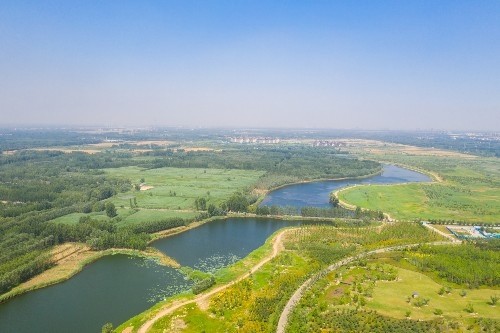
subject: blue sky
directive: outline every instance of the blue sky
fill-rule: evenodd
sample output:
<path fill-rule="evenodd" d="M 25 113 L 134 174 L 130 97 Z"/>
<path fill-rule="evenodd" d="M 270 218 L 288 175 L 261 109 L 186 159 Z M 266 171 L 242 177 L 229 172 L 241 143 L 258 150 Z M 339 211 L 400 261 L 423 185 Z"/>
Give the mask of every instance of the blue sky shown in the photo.
<path fill-rule="evenodd" d="M 0 1 L 0 110 L 3 124 L 146 126 L 215 126 L 398 129 L 463 129 L 500 130 L 500 1 L 144 1 L 5 1 Z"/>

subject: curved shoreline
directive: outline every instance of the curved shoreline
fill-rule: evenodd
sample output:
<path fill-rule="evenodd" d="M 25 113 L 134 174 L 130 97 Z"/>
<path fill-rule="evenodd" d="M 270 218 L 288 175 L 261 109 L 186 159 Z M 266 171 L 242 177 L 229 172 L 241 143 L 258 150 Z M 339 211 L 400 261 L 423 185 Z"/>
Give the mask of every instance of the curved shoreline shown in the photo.
<path fill-rule="evenodd" d="M 6 293 L 0 295 L 0 304 L 14 297 L 39 289 L 57 284 L 66 281 L 80 272 L 87 266 L 108 255 L 122 254 L 146 258 L 159 259 L 160 264 L 177 268 L 181 266 L 172 258 L 158 250 L 148 251 L 141 251 L 130 249 L 118 249 L 112 248 L 101 251 L 97 251 L 92 255 L 77 262 L 75 266 L 70 272 L 63 276 L 52 279 L 43 280 L 35 285 L 27 287 L 33 280 L 38 278 L 45 273 L 58 266 L 57 264 L 52 268 L 41 273 L 15 287 Z M 206 223 L 216 220 L 226 220 L 232 218 L 255 218 L 298 221 L 298 220 L 321 221 L 334 221 L 340 218 L 327 218 L 292 216 L 284 216 L 280 215 L 274 216 L 260 216 L 250 213 L 232 213 L 225 216 L 217 216 L 191 223 L 187 225 L 161 231 L 152 234 L 153 239 L 147 243 L 149 245 L 161 239 L 167 238 L 198 227 Z M 268 193 L 284 187 L 300 184 L 329 181 L 338 181 L 354 179 L 364 179 L 382 174 L 383 168 L 378 171 L 369 175 L 354 177 L 347 177 L 332 179 L 317 179 L 309 181 L 303 181 L 282 185 L 265 192 L 261 200 L 257 200 L 253 205 L 259 204 L 265 197 Z M 402 166 L 408 169 L 412 169 Z M 168 258 L 168 260 L 163 259 Z"/>
<path fill-rule="evenodd" d="M 285 184 L 274 187 L 270 189 L 266 189 L 262 190 L 263 193 L 259 195 L 259 197 L 255 203 L 250 206 L 259 206 L 268 194 L 272 192 L 286 187 L 303 184 L 319 182 L 327 182 L 336 181 L 351 180 L 364 179 L 372 177 L 379 175 L 383 173 L 383 167 L 381 167 L 379 171 L 369 174 L 361 176 L 350 177 L 332 178 L 321 178 L 309 180 L 304 180 Z"/>
<path fill-rule="evenodd" d="M 393 165 L 416 172 L 429 176 L 431 179 L 431 181 L 413 182 L 407 182 L 391 184 L 373 184 L 377 186 L 396 186 L 412 184 L 419 183 L 425 183 L 429 184 L 436 183 L 440 183 L 445 182 L 440 175 L 434 172 L 428 170 L 422 169 L 416 167 L 410 166 L 400 163 L 396 163 L 384 161 L 378 161 L 382 163 Z M 347 190 L 358 187 L 368 186 L 373 185 L 371 184 L 357 184 L 338 189 L 333 194 L 339 201 L 339 205 L 347 209 L 355 210 L 357 206 L 351 203 L 342 200 L 339 196 L 340 193 Z M 389 221 L 396 221 L 388 213 L 384 212 L 382 213 L 387 217 Z M 359 207 L 362 209 L 367 209 L 365 208 Z"/>
<path fill-rule="evenodd" d="M 176 261 L 155 248 L 149 248 L 143 251 L 128 249 L 113 248 L 100 251 L 94 251 L 87 249 L 83 252 L 76 255 L 79 255 L 89 254 L 89 256 L 79 259 L 75 264 L 68 267 L 68 271 L 66 274 L 62 273 L 52 278 L 50 276 L 54 270 L 63 269 L 61 264 L 57 264 L 45 271 L 24 282 L 5 293 L 0 296 L 0 304 L 13 298 L 24 294 L 33 291 L 54 285 L 68 280 L 82 271 L 89 265 L 104 257 L 112 255 L 126 255 L 136 257 L 153 259 L 162 265 L 175 268 L 179 268 L 181 266 Z M 41 281 L 33 284 L 33 280 L 41 279 Z M 50 277 L 44 278 L 44 274 Z"/>
<path fill-rule="evenodd" d="M 215 294 L 235 284 L 251 275 L 261 268 L 265 264 L 278 255 L 278 253 L 283 249 L 282 240 L 283 235 L 291 229 L 285 229 L 272 236 L 271 241 L 271 253 L 266 255 L 249 269 L 250 270 L 229 282 L 215 288 L 209 290 L 191 299 L 172 303 L 173 304 L 167 304 L 163 307 L 137 329 L 137 333 L 145 333 L 153 326 L 155 322 L 178 309 L 189 304 L 206 300 Z M 130 329 L 130 325 L 121 331 L 124 332 L 129 332 L 135 329 L 135 326 Z"/>

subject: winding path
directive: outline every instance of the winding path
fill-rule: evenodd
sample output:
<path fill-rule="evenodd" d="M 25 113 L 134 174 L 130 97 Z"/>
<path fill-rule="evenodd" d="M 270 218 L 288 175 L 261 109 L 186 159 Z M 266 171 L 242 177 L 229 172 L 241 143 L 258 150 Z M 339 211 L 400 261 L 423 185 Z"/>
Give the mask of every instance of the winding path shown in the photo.
<path fill-rule="evenodd" d="M 282 240 L 283 235 L 291 229 L 285 229 L 278 233 L 273 240 L 273 249 L 272 253 L 265 257 L 250 269 L 250 271 L 242 275 L 235 280 L 199 295 L 192 299 L 180 302 L 174 302 L 158 312 L 155 316 L 148 320 L 139 328 L 138 333 L 147 333 L 156 321 L 182 307 L 186 305 L 205 301 L 215 294 L 241 281 L 257 271 L 265 264 L 275 257 L 276 257 L 283 247 Z M 125 331 L 130 331 L 128 327 Z"/>
<path fill-rule="evenodd" d="M 396 246 L 378 249 L 366 252 L 345 258 L 329 266 L 320 272 L 315 274 L 301 285 L 294 293 L 288 301 L 283 310 L 280 316 L 277 328 L 276 333 L 285 333 L 285 329 L 288 322 L 288 317 L 300 300 L 305 291 L 315 283 L 320 278 L 328 273 L 341 267 L 342 266 L 359 259 L 366 257 L 370 255 L 408 248 L 419 246 L 421 243 L 413 244 Z M 439 245 L 449 244 L 452 242 L 436 242 L 428 243 L 426 244 Z"/>

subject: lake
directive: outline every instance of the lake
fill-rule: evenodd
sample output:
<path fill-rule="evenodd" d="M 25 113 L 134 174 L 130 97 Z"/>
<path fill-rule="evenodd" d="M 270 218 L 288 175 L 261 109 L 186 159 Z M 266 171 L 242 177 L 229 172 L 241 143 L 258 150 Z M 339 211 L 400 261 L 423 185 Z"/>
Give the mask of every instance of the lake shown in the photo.
<path fill-rule="evenodd" d="M 412 182 L 427 182 L 432 181 L 430 177 L 424 174 L 392 165 L 384 165 L 382 174 L 362 179 L 333 180 L 329 181 L 321 181 L 304 183 L 289 185 L 270 192 L 260 204 L 264 206 L 285 206 L 302 207 L 306 206 L 321 207 L 329 207 L 329 194 L 341 188 L 358 184 L 392 184 Z"/>
<path fill-rule="evenodd" d="M 100 332 L 102 326 L 107 322 L 111 322 L 116 326 L 165 298 L 189 289 L 191 285 L 180 272 L 172 268 L 162 266 L 151 260 L 123 255 L 115 255 L 105 257 L 88 266 L 80 273 L 65 282 L 27 293 L 0 304 L 0 333 L 23 333 L 46 332 L 57 333 Z M 262 245 L 269 236 L 279 229 L 287 226 L 300 225 L 301 221 L 286 221 L 263 218 L 231 218 L 211 222 L 173 236 L 156 241 L 152 245 L 175 259 L 183 266 L 189 266 L 207 272 L 213 272 L 220 268 L 234 263 Z M 360 180 L 324 181 L 287 186 L 272 192 L 262 202 L 267 205 L 328 206 L 329 193 L 341 187 L 357 184 L 388 184 L 408 182 L 431 181 L 426 175 L 394 166 L 385 166 L 383 174 Z"/>

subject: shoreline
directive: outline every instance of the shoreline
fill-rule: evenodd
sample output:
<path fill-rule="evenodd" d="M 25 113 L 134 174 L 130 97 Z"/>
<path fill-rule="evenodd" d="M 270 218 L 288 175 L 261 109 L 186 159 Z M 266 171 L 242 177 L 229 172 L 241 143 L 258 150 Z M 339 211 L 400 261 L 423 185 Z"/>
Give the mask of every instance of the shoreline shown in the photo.
<path fill-rule="evenodd" d="M 143 251 L 128 249 L 116 249 L 114 248 L 101 251 L 94 251 L 88 250 L 84 253 L 92 253 L 90 256 L 79 259 L 72 266 L 68 272 L 64 274 L 58 275 L 54 278 L 44 277 L 44 275 L 50 275 L 54 270 L 63 269 L 61 264 L 57 264 L 53 267 L 37 275 L 15 287 L 6 293 L 0 295 L 0 303 L 4 302 L 12 298 L 31 291 L 54 285 L 67 280 L 79 273 L 87 266 L 108 255 L 122 254 L 145 258 L 150 258 L 157 259 L 160 264 L 176 268 L 182 267 L 178 262 L 150 245 L 156 241 L 167 238 L 198 227 L 204 224 L 217 220 L 226 220 L 230 218 L 255 218 L 294 221 L 319 221 L 334 222 L 337 220 L 350 220 L 345 218 L 302 217 L 302 216 L 275 215 L 259 216 L 253 213 L 231 213 L 225 216 L 216 216 L 182 226 L 157 232 L 152 234 L 152 239 L 148 242 L 149 248 Z M 383 172 L 383 167 L 378 171 L 369 175 L 354 177 L 346 177 L 331 179 L 318 179 L 281 185 L 265 192 L 252 206 L 260 204 L 268 193 L 284 187 L 300 184 L 327 181 L 339 181 L 351 179 L 363 179 L 379 175 Z M 30 286 L 36 279 L 42 280 Z"/>
<path fill-rule="evenodd" d="M 75 253 L 74 261 L 65 265 L 66 261 L 56 264 L 52 267 L 24 282 L 5 293 L 0 296 L 0 304 L 13 298 L 29 292 L 57 284 L 68 280 L 82 271 L 87 266 L 106 256 L 115 255 L 125 255 L 154 260 L 161 265 L 175 268 L 179 268 L 181 265 L 172 258 L 155 248 L 148 248 L 145 250 L 140 250 L 117 248 L 108 249 L 99 251 L 92 251 L 85 244 L 78 243 L 75 245 L 83 247 L 83 252 L 73 253 L 67 257 L 71 257 Z M 68 243 L 62 244 L 67 245 Z"/>
<path fill-rule="evenodd" d="M 259 206 L 268 194 L 272 192 L 286 187 L 303 184 L 319 182 L 341 181 L 346 180 L 351 180 L 364 179 L 372 177 L 379 175 L 383 173 L 383 166 L 379 171 L 369 174 L 361 176 L 350 177 L 332 178 L 321 178 L 309 180 L 304 180 L 285 184 L 274 187 L 270 189 L 259 189 L 262 193 L 254 204 L 250 205 L 250 207 L 255 207 Z"/>
<path fill-rule="evenodd" d="M 435 172 L 418 168 L 400 163 L 396 163 L 384 161 L 379 161 L 380 163 L 393 165 L 413 171 L 429 176 L 431 179 L 430 181 L 420 182 L 407 182 L 392 184 L 357 184 L 342 188 L 341 188 L 332 193 L 339 201 L 339 205 L 347 209 L 356 209 L 357 206 L 348 202 L 341 200 L 339 194 L 344 191 L 358 187 L 374 185 L 379 186 L 396 186 L 412 184 L 417 184 L 424 183 L 428 184 L 439 183 L 443 183 L 444 181 L 440 175 Z M 387 217 L 389 221 L 398 221 L 391 217 L 389 213 L 383 212 L 383 214 Z M 367 208 L 360 207 L 362 210 Z"/>

